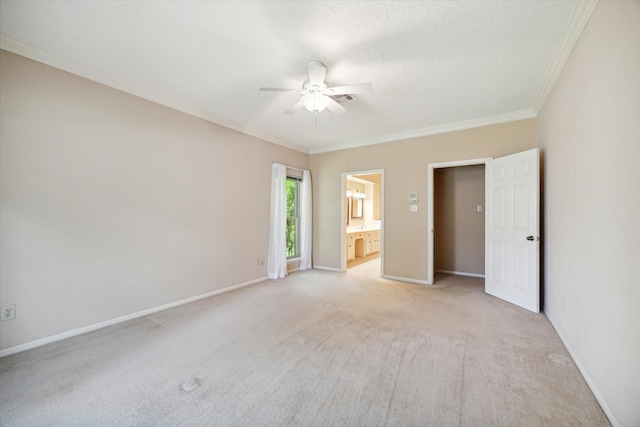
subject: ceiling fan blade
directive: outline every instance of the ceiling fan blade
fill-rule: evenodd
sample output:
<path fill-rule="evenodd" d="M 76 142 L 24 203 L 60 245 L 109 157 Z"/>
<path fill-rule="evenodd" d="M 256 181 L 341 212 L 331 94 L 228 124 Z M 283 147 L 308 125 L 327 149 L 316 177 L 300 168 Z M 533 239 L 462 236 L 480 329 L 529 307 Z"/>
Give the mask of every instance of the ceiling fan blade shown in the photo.
<path fill-rule="evenodd" d="M 328 97 L 327 98 L 329 101 L 326 108 L 330 110 L 334 115 L 338 115 L 343 113 L 347 111 L 344 107 L 332 99 Z"/>
<path fill-rule="evenodd" d="M 304 106 L 304 102 L 301 100 L 299 100 L 299 101 L 283 113 L 289 115 L 295 114 L 298 111 Z"/>
<path fill-rule="evenodd" d="M 355 94 L 362 93 L 367 93 L 372 91 L 372 83 L 364 83 L 362 84 L 357 84 L 342 86 L 327 88 L 324 92 L 330 95 Z"/>
<path fill-rule="evenodd" d="M 305 93 L 299 89 L 294 89 L 274 88 L 262 87 L 258 90 L 260 91 L 271 92 L 288 92 L 301 93 Z"/>
<path fill-rule="evenodd" d="M 315 60 L 308 63 L 309 80 L 309 84 L 314 85 L 322 86 L 324 84 L 324 80 L 326 73 L 326 68 L 324 64 L 319 61 Z"/>

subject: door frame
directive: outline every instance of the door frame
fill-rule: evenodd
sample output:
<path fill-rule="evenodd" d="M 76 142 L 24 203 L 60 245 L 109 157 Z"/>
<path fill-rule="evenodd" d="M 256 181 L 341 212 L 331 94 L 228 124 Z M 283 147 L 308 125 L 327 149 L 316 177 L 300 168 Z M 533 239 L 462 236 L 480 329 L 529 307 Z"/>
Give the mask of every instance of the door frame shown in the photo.
<path fill-rule="evenodd" d="M 386 216 L 384 210 L 385 178 L 384 173 L 384 169 L 374 169 L 370 170 L 367 170 L 351 172 L 343 172 L 341 175 L 341 204 L 340 238 L 340 252 L 341 256 L 340 271 L 347 271 L 346 264 L 345 242 L 346 234 L 345 218 L 347 214 L 345 203 L 347 189 L 345 184 L 346 176 L 351 175 L 381 174 L 380 195 L 380 206 L 382 218 L 381 220 L 380 237 L 381 238 L 380 251 L 381 264 L 380 271 L 380 277 L 384 276 L 384 227 Z"/>
<path fill-rule="evenodd" d="M 435 265 L 434 240 L 434 169 L 453 167 L 477 165 L 481 164 L 486 166 L 487 162 L 493 160 L 493 157 L 481 158 L 428 164 L 427 177 L 427 199 L 428 247 L 427 274 L 427 285 L 434 285 Z M 485 215 L 487 215 L 487 210 L 485 205 Z M 483 179 L 486 181 L 486 177 Z"/>

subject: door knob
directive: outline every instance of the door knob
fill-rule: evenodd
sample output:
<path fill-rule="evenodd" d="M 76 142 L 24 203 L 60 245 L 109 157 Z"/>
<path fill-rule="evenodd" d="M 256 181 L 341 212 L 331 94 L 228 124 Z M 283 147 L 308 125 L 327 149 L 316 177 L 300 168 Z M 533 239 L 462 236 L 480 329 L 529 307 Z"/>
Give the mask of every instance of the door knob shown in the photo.
<path fill-rule="evenodd" d="M 534 241 L 535 237 L 534 239 L 534 236 L 528 236 L 527 239 L 529 241 Z"/>

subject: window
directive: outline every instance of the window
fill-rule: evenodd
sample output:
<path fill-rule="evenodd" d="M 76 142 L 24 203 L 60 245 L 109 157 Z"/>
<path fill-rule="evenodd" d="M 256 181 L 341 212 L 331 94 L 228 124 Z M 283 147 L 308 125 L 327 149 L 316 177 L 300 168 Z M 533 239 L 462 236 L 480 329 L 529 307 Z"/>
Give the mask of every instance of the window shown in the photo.
<path fill-rule="evenodd" d="M 300 258 L 299 247 L 299 190 L 301 181 L 299 178 L 287 176 L 286 183 L 286 198 L 287 202 L 286 207 L 287 218 L 286 229 L 286 251 L 287 259 Z"/>

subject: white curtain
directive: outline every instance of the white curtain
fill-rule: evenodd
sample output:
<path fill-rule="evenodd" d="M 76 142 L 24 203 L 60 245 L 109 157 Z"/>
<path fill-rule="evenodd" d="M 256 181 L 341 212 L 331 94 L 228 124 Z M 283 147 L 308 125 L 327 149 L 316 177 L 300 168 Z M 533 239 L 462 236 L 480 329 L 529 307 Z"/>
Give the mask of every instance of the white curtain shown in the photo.
<path fill-rule="evenodd" d="M 287 275 L 286 240 L 286 166 L 274 163 L 272 167 L 271 201 L 270 218 L 270 229 L 269 248 L 267 264 L 268 278 L 273 279 L 282 278 Z"/>
<path fill-rule="evenodd" d="M 303 179 L 300 186 L 299 204 L 300 214 L 300 255 L 301 257 L 299 269 L 304 270 L 312 268 L 312 262 L 311 258 L 312 250 L 312 201 L 311 178 L 309 170 L 303 170 Z"/>

